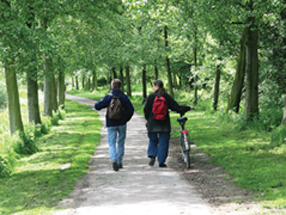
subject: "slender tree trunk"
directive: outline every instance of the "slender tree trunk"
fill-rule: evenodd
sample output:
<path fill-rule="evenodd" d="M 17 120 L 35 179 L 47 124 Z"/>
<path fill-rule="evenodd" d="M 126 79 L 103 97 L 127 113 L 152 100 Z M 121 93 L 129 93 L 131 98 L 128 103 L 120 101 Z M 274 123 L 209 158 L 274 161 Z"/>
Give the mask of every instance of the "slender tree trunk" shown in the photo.
<path fill-rule="evenodd" d="M 197 79 L 198 78 L 197 71 L 197 44 L 198 46 L 197 41 L 197 33 L 196 24 L 195 26 L 195 41 L 194 56 L 194 64 L 195 68 L 194 75 L 194 105 L 197 105 L 198 99 L 198 94 Z"/>
<path fill-rule="evenodd" d="M 72 89 L 74 89 L 75 85 L 73 76 L 72 78 L 71 76 L 72 82 Z"/>
<path fill-rule="evenodd" d="M 75 77 L 76 81 L 75 91 L 76 90 L 80 89 L 79 88 L 79 82 L 77 74 Z"/>
<path fill-rule="evenodd" d="M 23 123 L 22 122 L 20 105 L 18 87 L 16 75 L 13 68 L 12 64 L 8 63 L 5 63 L 5 69 L 4 67 L 5 73 L 6 84 L 7 92 L 8 104 L 9 118 L 10 130 L 11 134 L 17 131 L 24 131 Z"/>
<path fill-rule="evenodd" d="M 37 75 L 35 71 L 34 75 L 34 79 L 30 77 L 29 76 L 29 71 L 27 71 L 27 88 L 28 106 L 28 110 L 29 122 L 34 122 L 35 124 L 39 124 L 43 123 L 41 121 L 39 105 L 38 94 L 38 85 L 36 79 L 37 81 Z"/>
<path fill-rule="evenodd" d="M 87 78 L 86 88 L 84 89 L 89 90 L 90 90 L 91 86 L 91 82 L 90 77 Z"/>
<path fill-rule="evenodd" d="M 282 126 L 286 126 L 286 95 L 284 95 L 284 111 L 283 118 L 281 124 Z"/>
<path fill-rule="evenodd" d="M 170 97 L 174 97 L 173 89 L 172 76 L 170 62 L 168 55 L 167 53 L 166 56 L 166 63 L 168 76 L 169 90 L 169 94 L 172 96 Z M 167 26 L 165 26 L 164 31 L 165 43 L 165 47 L 167 51 L 168 49 L 168 37 Z"/>
<path fill-rule="evenodd" d="M 44 78 L 44 114 L 50 116 L 52 116 L 52 112 L 53 108 L 52 103 L 52 89 L 53 91 L 52 85 L 51 76 L 48 75 L 51 74 L 52 70 L 52 64 L 51 60 L 44 56 L 44 62 L 45 60 L 44 70 L 46 74 L 46 75 Z"/>
<path fill-rule="evenodd" d="M 27 70 L 26 74 L 27 80 L 27 89 L 28 109 L 28 114 L 29 122 L 33 122 L 36 124 L 41 124 L 41 120 L 40 113 L 38 96 L 37 69 L 35 65 L 37 61 L 36 48 L 35 44 L 33 44 L 31 40 L 30 43 L 30 49 L 31 57 L 30 61 L 35 63 Z M 33 13 L 33 9 L 30 5 L 28 7 L 30 11 L 30 15 L 26 24 L 29 28 L 29 29 L 34 30 L 34 27 L 35 28 L 33 24 L 35 21 L 35 14 Z"/>
<path fill-rule="evenodd" d="M 216 72 L 215 83 L 214 88 L 213 103 L 213 107 L 216 112 L 217 110 L 218 102 L 219 98 L 219 94 L 220 80 L 220 75 L 221 71 L 220 69 L 220 65 L 217 65 Z"/>
<path fill-rule="evenodd" d="M 85 75 L 82 75 L 82 89 L 85 89 Z"/>
<path fill-rule="evenodd" d="M 125 67 L 126 71 L 126 77 L 127 91 L 127 95 L 130 97 L 132 97 L 131 87 L 130 78 L 130 66 L 127 66 Z"/>
<path fill-rule="evenodd" d="M 159 76 L 158 68 L 157 64 L 157 60 L 155 60 L 155 64 L 154 68 L 155 74 L 155 80 L 158 80 Z"/>
<path fill-rule="evenodd" d="M 57 91 L 57 88 L 56 81 L 54 73 L 51 77 L 51 97 L 52 105 L 51 103 L 52 111 L 55 111 L 55 113 L 58 109 Z"/>
<path fill-rule="evenodd" d="M 246 65 L 245 72 L 246 80 L 245 105 L 245 113 L 247 121 L 252 121 L 253 117 L 258 116 L 258 110 L 259 112 L 258 105 L 258 60 L 258 33 L 257 26 L 254 25 L 255 21 L 255 17 L 250 20 L 251 21 L 251 25 L 247 28 L 246 46 L 245 57 L 245 67 Z"/>
<path fill-rule="evenodd" d="M 142 91 L 143 95 L 143 99 L 144 101 L 147 97 L 147 92 L 146 77 L 146 63 L 143 67 L 142 74 L 142 84 L 143 90 L 142 88 L 143 93 Z"/>
<path fill-rule="evenodd" d="M 61 70 L 60 70 L 58 79 L 59 91 L 59 105 L 63 110 L 65 107 L 65 83 L 66 85 L 65 80 L 65 73 Z"/>
<path fill-rule="evenodd" d="M 124 87 L 125 83 L 124 85 L 124 79 L 123 68 L 124 67 L 120 66 L 120 77 L 122 85 L 122 87 L 121 88 L 124 93 Z"/>
<path fill-rule="evenodd" d="M 112 67 L 113 79 L 116 79 L 117 77 L 116 71 L 115 67 Z"/>
<path fill-rule="evenodd" d="M 245 28 L 242 39 L 241 38 L 240 45 L 240 51 L 237 62 L 236 73 L 233 85 L 232 86 L 232 87 L 227 107 L 227 111 L 232 110 L 236 112 L 237 113 L 239 112 L 239 108 L 241 99 L 242 91 L 244 82 L 245 72 L 245 40 L 247 33 L 247 29 Z"/>
<path fill-rule="evenodd" d="M 93 91 L 97 89 L 98 88 L 97 81 L 97 73 L 95 68 L 92 73 L 93 74 L 92 85 L 92 89 Z"/>

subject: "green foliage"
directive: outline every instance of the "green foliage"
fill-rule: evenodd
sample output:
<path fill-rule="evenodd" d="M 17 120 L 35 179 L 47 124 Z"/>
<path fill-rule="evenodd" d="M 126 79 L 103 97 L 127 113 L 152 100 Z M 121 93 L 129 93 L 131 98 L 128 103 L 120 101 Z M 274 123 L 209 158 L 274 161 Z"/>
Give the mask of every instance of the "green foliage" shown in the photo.
<path fill-rule="evenodd" d="M 278 127 L 272 131 L 271 141 L 271 145 L 273 148 L 282 146 L 283 144 L 285 148 L 286 140 L 286 128 L 284 126 L 280 126 Z"/>
<path fill-rule="evenodd" d="M 6 90 L 5 88 L 1 83 L 0 81 L 0 108 L 5 108 L 7 105 L 7 99 Z"/>
<path fill-rule="evenodd" d="M 13 142 L 14 151 L 19 154 L 24 155 L 30 155 L 36 153 L 38 150 L 37 144 L 35 140 L 35 136 L 34 132 L 35 130 L 32 131 L 28 129 L 31 128 L 33 127 L 31 126 L 25 128 L 29 130 L 27 130 L 26 133 L 22 132 L 19 132 L 18 134 L 20 138 L 19 140 L 14 143 Z"/>
<path fill-rule="evenodd" d="M 51 127 L 51 132 L 47 135 L 43 136 L 37 140 L 40 151 L 30 156 L 25 156 L 18 160 L 13 172 L 9 178 L 4 178 L 0 179 L 0 214 L 25 214 L 29 215 L 50 214 L 57 209 L 57 203 L 71 192 L 75 182 L 79 180 L 82 176 L 88 172 L 88 162 L 92 156 L 97 145 L 100 139 L 101 124 L 98 114 L 89 107 L 67 100 L 66 105 L 67 112 L 65 121 L 62 121 L 61 125 L 55 127 Z"/>

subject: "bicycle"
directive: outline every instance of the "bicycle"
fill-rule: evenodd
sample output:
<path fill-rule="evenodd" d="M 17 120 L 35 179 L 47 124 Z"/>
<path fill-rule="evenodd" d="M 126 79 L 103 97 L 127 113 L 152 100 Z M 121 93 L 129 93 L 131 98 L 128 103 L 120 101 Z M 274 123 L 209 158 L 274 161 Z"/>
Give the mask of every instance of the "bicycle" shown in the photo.
<path fill-rule="evenodd" d="M 187 117 L 183 117 L 184 114 L 181 113 L 179 118 L 177 118 L 177 122 L 180 124 L 181 128 L 180 134 L 180 138 L 182 150 L 182 160 L 178 159 L 179 163 L 180 161 L 184 161 L 186 164 L 187 169 L 190 169 L 191 162 L 190 159 L 190 155 L 189 155 L 191 148 L 191 144 L 195 144 L 194 143 L 193 141 L 188 141 L 188 130 L 185 129 L 185 124 L 188 119 Z"/>

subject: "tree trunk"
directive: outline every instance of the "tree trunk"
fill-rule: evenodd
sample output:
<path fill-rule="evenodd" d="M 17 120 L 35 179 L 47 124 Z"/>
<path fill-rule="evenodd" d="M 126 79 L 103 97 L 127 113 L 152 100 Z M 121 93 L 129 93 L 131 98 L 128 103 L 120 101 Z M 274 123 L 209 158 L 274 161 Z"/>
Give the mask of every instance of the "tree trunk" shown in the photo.
<path fill-rule="evenodd" d="M 93 91 L 97 89 L 98 88 L 97 81 L 97 74 L 95 68 L 92 73 L 93 74 L 92 85 L 92 89 Z"/>
<path fill-rule="evenodd" d="M 143 92 L 142 91 L 143 94 L 143 99 L 144 101 L 147 97 L 147 92 L 146 77 L 146 65 L 143 66 L 142 75 L 142 84 L 143 90 L 142 88 Z"/>
<path fill-rule="evenodd" d="M 45 56 L 44 57 L 45 64 L 44 66 L 44 70 L 46 74 L 46 75 L 44 78 L 44 114 L 52 117 L 52 112 L 53 108 L 52 101 L 52 96 L 53 90 L 52 86 L 51 75 L 49 75 L 52 71 L 52 63 L 51 59 L 50 59 Z"/>
<path fill-rule="evenodd" d="M 86 88 L 84 89 L 89 90 L 90 90 L 91 86 L 91 82 L 90 77 L 87 78 Z"/>
<path fill-rule="evenodd" d="M 213 103 L 213 107 L 216 112 L 217 110 L 219 95 L 220 79 L 220 72 L 221 74 L 220 65 L 217 65 L 216 72 L 215 83 L 214 88 Z"/>
<path fill-rule="evenodd" d="M 122 85 L 121 89 L 124 93 L 124 81 L 123 68 L 124 67 L 120 66 L 120 77 Z"/>
<path fill-rule="evenodd" d="M 72 88 L 73 90 L 75 86 L 74 82 L 74 78 L 72 77 L 71 77 L 72 81 Z"/>
<path fill-rule="evenodd" d="M 65 73 L 61 70 L 60 70 L 58 79 L 59 91 L 59 105 L 63 110 L 65 107 L 65 83 L 66 85 L 65 80 Z"/>
<path fill-rule="evenodd" d="M 78 90 L 79 88 L 79 82 L 77 74 L 75 77 L 76 81 L 75 90 Z"/>
<path fill-rule="evenodd" d="M 195 48 L 194 51 L 194 65 L 195 69 L 194 74 L 194 103 L 193 101 L 194 105 L 197 105 L 198 98 L 197 93 L 198 95 L 197 91 L 198 93 L 197 80 L 197 48 Z"/>
<path fill-rule="evenodd" d="M 116 72 L 115 67 L 112 67 L 113 79 L 117 79 L 117 75 Z"/>
<path fill-rule="evenodd" d="M 4 67 L 5 72 L 6 86 L 7 90 L 8 106 L 9 116 L 10 132 L 11 134 L 17 131 L 24 131 L 23 123 L 22 122 L 20 105 L 18 88 L 16 75 L 13 68 L 12 64 L 8 63 L 5 63 L 5 69 Z"/>
<path fill-rule="evenodd" d="M 241 98 L 243 86 L 245 74 L 245 41 L 247 30 L 246 28 L 245 28 L 242 39 L 241 38 L 240 45 L 240 51 L 237 62 L 236 73 L 233 85 L 232 86 L 232 87 L 227 107 L 227 111 L 232 110 L 236 112 L 237 114 L 239 111 L 239 109 Z"/>
<path fill-rule="evenodd" d="M 132 97 L 131 87 L 130 78 L 130 67 L 128 66 L 125 67 L 126 71 L 126 77 L 127 91 L 127 95 L 130 97 Z"/>
<path fill-rule="evenodd" d="M 171 71 L 170 62 L 168 55 L 168 53 L 166 53 L 166 62 L 168 77 L 169 89 L 169 93 L 171 97 L 174 97 L 173 88 L 172 79 L 172 75 Z M 165 26 L 164 31 L 165 43 L 165 47 L 167 51 L 168 49 L 168 37 L 167 26 Z"/>
<path fill-rule="evenodd" d="M 82 89 L 85 89 L 85 75 L 82 75 Z"/>
<path fill-rule="evenodd" d="M 285 94 L 284 101 L 284 111 L 283 118 L 281 124 L 282 126 L 286 126 L 286 96 Z"/>
<path fill-rule="evenodd" d="M 245 51 L 245 74 L 246 78 L 245 83 L 246 87 L 245 98 L 245 113 L 247 121 L 251 121 L 254 117 L 258 115 L 258 78 L 259 80 L 258 73 L 258 33 L 257 26 L 254 25 L 255 19 L 256 18 L 252 18 L 251 20 L 251 24 L 248 28 L 247 26 L 247 31 Z"/>
<path fill-rule="evenodd" d="M 155 72 L 155 80 L 158 80 L 159 76 L 158 68 L 157 64 L 157 60 L 155 60 L 155 64 L 154 68 Z"/>
<path fill-rule="evenodd" d="M 29 122 L 34 122 L 35 124 L 39 124 L 43 123 L 41 121 L 39 105 L 38 94 L 38 93 L 37 75 L 35 71 L 34 78 L 29 77 L 29 71 L 27 71 L 27 88 L 28 106 L 28 112 Z"/>

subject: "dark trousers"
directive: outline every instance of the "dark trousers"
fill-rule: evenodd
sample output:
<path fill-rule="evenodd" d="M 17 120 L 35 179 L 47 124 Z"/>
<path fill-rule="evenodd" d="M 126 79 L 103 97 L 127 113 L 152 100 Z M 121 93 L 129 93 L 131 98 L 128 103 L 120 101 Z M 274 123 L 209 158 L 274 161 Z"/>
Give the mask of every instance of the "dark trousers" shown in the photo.
<path fill-rule="evenodd" d="M 149 142 L 149 144 L 147 152 L 148 157 L 157 157 L 158 155 L 158 160 L 159 164 L 164 164 L 168 155 L 169 146 L 170 134 L 169 132 L 158 132 L 154 133 L 152 132 L 148 132 Z"/>

